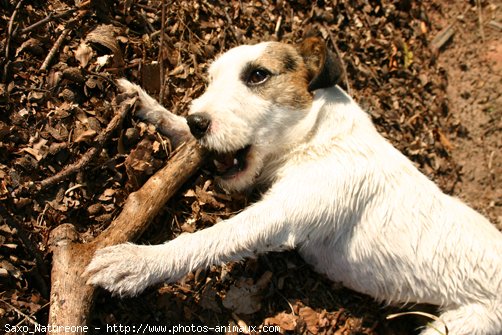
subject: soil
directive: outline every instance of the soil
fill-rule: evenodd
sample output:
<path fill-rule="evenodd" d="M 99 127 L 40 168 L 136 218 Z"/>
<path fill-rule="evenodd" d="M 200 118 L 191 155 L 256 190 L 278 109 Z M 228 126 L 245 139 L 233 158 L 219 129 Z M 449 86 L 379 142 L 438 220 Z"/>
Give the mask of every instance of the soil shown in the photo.
<path fill-rule="evenodd" d="M 191 100 L 204 91 L 204 74 L 211 59 L 232 46 L 266 40 L 279 40 L 294 44 L 310 34 L 320 34 L 343 61 L 348 76 L 341 85 L 369 112 L 380 132 L 446 192 L 459 197 L 484 214 L 502 231 L 502 3 L 498 1 L 341 0 L 330 3 L 323 1 L 233 1 L 169 2 L 165 12 L 165 33 L 160 38 L 162 25 L 161 1 L 65 1 L 24 1 L 0 0 L 0 218 L 0 330 L 16 335 L 48 321 L 51 256 L 48 244 L 50 231 L 62 223 L 72 223 L 86 242 L 103 231 L 118 213 L 127 197 L 165 163 L 170 156 L 170 140 L 130 114 L 95 157 L 78 171 L 42 188 L 43 182 L 77 161 L 96 145 L 95 139 L 103 132 L 115 112 L 115 78 L 125 77 L 140 84 L 174 113 L 185 115 Z M 387 321 L 386 316 L 407 308 L 390 307 L 331 282 L 312 271 L 295 252 L 274 253 L 189 274 L 180 284 L 154 286 L 136 298 L 118 299 L 100 290 L 90 321 L 91 328 L 117 326 L 106 333 L 124 334 L 124 326 L 153 325 L 176 326 L 279 325 L 282 333 L 402 335 L 419 333 L 416 329 L 428 320 L 407 316 Z M 260 194 L 227 195 L 216 187 L 204 167 L 169 201 L 138 243 L 156 244 L 214 224 L 237 213 Z M 438 48 L 434 48 L 435 37 L 452 24 L 454 35 Z M 411 310 L 435 311 L 431 306 L 410 306 Z M 151 334 L 162 334 L 162 330 L 149 330 Z M 53 48 L 59 38 L 61 46 Z"/>
<path fill-rule="evenodd" d="M 453 193 L 490 218 L 502 230 L 502 139 L 500 131 L 502 127 L 502 47 L 501 32 L 487 27 L 485 22 L 500 21 L 502 17 L 502 8 L 495 2 L 488 4 L 480 11 L 466 3 L 451 2 L 444 5 L 443 16 L 436 15 L 432 18 L 441 27 L 455 21 L 456 35 L 438 59 L 439 66 L 445 69 L 448 75 L 448 84 L 447 91 L 453 123 L 462 125 L 462 129 L 451 134 L 453 160 L 461 167 L 461 182 L 457 183 Z M 480 17 L 483 24 L 480 26 Z"/>

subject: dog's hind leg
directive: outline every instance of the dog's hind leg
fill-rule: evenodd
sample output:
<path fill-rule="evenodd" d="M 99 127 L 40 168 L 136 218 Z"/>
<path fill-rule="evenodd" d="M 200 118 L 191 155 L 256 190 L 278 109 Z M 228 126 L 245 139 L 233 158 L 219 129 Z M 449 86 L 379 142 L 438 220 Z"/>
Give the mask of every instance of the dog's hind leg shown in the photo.
<path fill-rule="evenodd" d="M 463 305 L 457 308 L 444 311 L 439 317 L 442 322 L 436 321 L 427 327 L 420 335 L 436 335 L 445 334 L 445 324 L 448 328 L 448 335 L 502 335 L 502 303 L 494 303 L 487 305 L 477 303 L 473 304 Z"/>

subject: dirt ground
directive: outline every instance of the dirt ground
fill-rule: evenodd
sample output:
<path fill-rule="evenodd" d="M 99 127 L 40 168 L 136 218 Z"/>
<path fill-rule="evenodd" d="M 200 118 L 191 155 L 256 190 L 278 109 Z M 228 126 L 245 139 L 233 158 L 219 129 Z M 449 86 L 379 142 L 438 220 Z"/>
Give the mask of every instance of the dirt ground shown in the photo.
<path fill-rule="evenodd" d="M 83 242 L 98 236 L 118 214 L 128 196 L 170 159 L 170 140 L 130 114 L 103 144 L 103 149 L 79 170 L 57 182 L 43 183 L 78 160 L 96 146 L 96 139 L 103 133 L 115 113 L 114 100 L 117 93 L 113 81 L 121 76 L 140 84 L 172 111 L 184 116 L 191 100 L 201 94 L 205 85 L 205 71 L 211 59 L 232 46 L 266 40 L 279 40 L 294 44 L 310 34 L 320 34 L 343 61 L 348 78 L 341 84 L 369 112 L 379 131 L 446 192 L 462 198 L 502 228 L 502 1 L 477 1 L 347 0 L 329 1 L 167 1 L 162 35 L 162 1 L 145 0 L 131 1 L 36 1 L 0 0 L 0 298 L 0 333 L 20 334 L 22 329 L 48 324 L 51 257 L 48 234 L 64 222 L 75 225 Z M 414 334 L 428 320 L 407 316 L 387 321 L 386 316 L 407 308 L 390 307 L 331 282 L 311 270 L 295 252 L 273 254 L 192 273 L 178 284 L 154 286 L 136 298 L 118 299 L 100 290 L 89 323 L 91 327 L 153 325 L 208 325 L 280 326 L 283 334 L 347 334 L 395 335 Z M 183 233 L 203 229 L 231 216 L 258 198 L 259 194 L 227 195 L 218 189 L 203 166 L 166 205 L 138 242 L 157 244 Z M 442 32 L 453 32 L 451 38 L 437 44 Z M 413 306 L 409 309 L 435 311 L 429 306 Z M 151 335 L 166 332 L 150 330 Z M 125 334 L 117 329 L 108 333 Z"/>
<path fill-rule="evenodd" d="M 451 153 L 454 160 L 461 168 L 461 181 L 455 185 L 454 193 L 490 218 L 502 230 L 502 137 L 500 132 L 502 125 L 502 43 L 500 30 L 490 29 L 485 23 L 491 21 L 500 21 L 502 13 L 501 2 L 490 2 L 481 12 L 467 3 L 445 3 L 442 16 L 436 15 L 431 18 L 442 26 L 455 21 L 456 35 L 438 59 L 439 66 L 445 69 L 448 75 L 447 93 L 453 122 L 462 125 L 460 130 L 451 134 L 452 148 Z M 480 28 L 480 19 L 483 24 Z"/>

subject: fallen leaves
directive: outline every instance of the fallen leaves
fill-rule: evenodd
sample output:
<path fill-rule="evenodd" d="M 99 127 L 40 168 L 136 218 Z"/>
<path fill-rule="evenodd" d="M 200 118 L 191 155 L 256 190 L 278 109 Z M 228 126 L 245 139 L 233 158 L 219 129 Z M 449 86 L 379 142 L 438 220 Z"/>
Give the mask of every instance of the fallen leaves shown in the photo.
<path fill-rule="evenodd" d="M 270 325 L 279 326 L 283 334 L 287 331 L 291 331 L 295 330 L 298 322 L 299 317 L 289 313 L 285 312 L 281 312 L 276 315 L 272 317 L 270 317 L 264 320 L 264 325 Z"/>
<path fill-rule="evenodd" d="M 49 230 L 62 223 L 71 222 L 90 237 L 108 225 L 129 193 L 135 190 L 164 163 L 171 153 L 168 139 L 158 135 L 154 128 L 127 116 L 89 165 L 37 197 L 26 195 L 31 183 L 57 174 L 88 152 L 113 117 L 114 79 L 121 76 L 142 84 L 151 94 L 163 90 L 165 107 L 178 114 L 185 115 L 192 100 L 204 91 L 207 66 L 217 54 L 235 45 L 266 40 L 279 40 L 296 43 L 309 32 L 319 32 L 327 41 L 337 44 L 345 64 L 353 94 L 374 119 L 380 131 L 430 175 L 447 188 L 458 172 L 449 160 L 448 119 L 445 96 L 446 78 L 432 61 L 427 43 L 435 29 L 427 19 L 428 3 L 385 1 L 376 4 L 364 0 L 335 2 L 234 2 L 184 1 L 171 3 L 166 13 L 164 44 L 160 45 L 160 1 L 118 1 L 113 8 L 105 8 L 106 2 L 84 2 L 80 7 L 52 1 L 39 5 L 27 4 L 21 8 L 13 26 L 19 33 L 11 39 L 12 51 L 2 65 L 4 80 L 0 85 L 0 199 L 23 223 L 38 248 L 49 261 L 46 244 Z M 182 322 L 235 322 L 232 313 L 244 319 L 248 325 L 262 324 L 279 325 L 284 332 L 320 334 L 348 334 L 357 328 L 364 334 L 376 334 L 371 328 L 362 329 L 358 318 L 341 311 L 340 306 L 361 306 L 360 300 L 347 298 L 341 301 L 325 298 L 328 283 L 318 292 L 319 276 L 307 271 L 297 256 L 275 256 L 261 260 L 258 271 L 252 261 L 230 266 L 239 270 L 212 269 L 190 278 L 185 286 L 171 287 L 165 312 L 171 320 Z M 151 230 L 145 233 L 144 243 L 160 243 L 183 232 L 192 233 L 233 215 L 248 203 L 246 197 L 224 195 L 202 171 L 172 200 Z M 0 299 L 6 299 L 16 308 L 44 320 L 45 314 L 27 304 L 45 304 L 44 299 L 32 300 L 48 277 L 38 276 L 15 232 L 1 228 L 0 233 L 0 281 L 6 288 Z M 158 320 L 156 298 L 142 296 L 135 304 L 124 304 L 106 297 L 95 311 L 97 326 L 108 320 L 126 322 Z M 0 41 L 5 45 L 12 6 L 6 3 L 1 9 Z M 24 322 L 11 307 L 0 306 L 8 322 Z M 58 52 L 46 63 L 46 57 L 57 39 L 61 42 Z M 23 32 L 25 28 L 50 16 L 47 22 Z M 163 62 L 166 77 L 160 81 L 159 62 Z M 377 308 L 362 313 L 366 319 L 379 312 Z M 280 269 L 284 262 L 296 264 Z M 38 72 L 42 64 L 47 72 Z"/>
<path fill-rule="evenodd" d="M 261 294 L 263 290 L 269 283 L 273 273 L 269 271 L 264 273 L 260 279 L 255 283 L 251 278 L 241 278 L 233 285 L 230 288 L 227 292 L 222 302 L 223 306 L 237 314 L 252 314 L 260 310 L 262 306 L 261 303 Z"/>
<path fill-rule="evenodd" d="M 287 334 L 291 332 L 296 333 L 302 333 L 315 335 L 322 334 L 337 334 L 335 335 L 353 334 L 357 331 L 366 331 L 369 329 L 362 327 L 361 320 L 354 318 L 347 318 L 342 309 L 334 313 L 330 313 L 323 309 L 319 311 L 308 306 L 304 306 L 300 301 L 295 301 L 292 306 L 295 309 L 291 312 L 281 312 L 264 320 L 263 325 L 273 326 L 277 326 L 281 329 L 281 334 Z"/>
<path fill-rule="evenodd" d="M 81 67 L 85 68 L 86 67 L 93 56 L 93 50 L 87 43 L 83 42 L 81 42 L 79 46 L 74 52 L 75 57 L 79 63 Z"/>

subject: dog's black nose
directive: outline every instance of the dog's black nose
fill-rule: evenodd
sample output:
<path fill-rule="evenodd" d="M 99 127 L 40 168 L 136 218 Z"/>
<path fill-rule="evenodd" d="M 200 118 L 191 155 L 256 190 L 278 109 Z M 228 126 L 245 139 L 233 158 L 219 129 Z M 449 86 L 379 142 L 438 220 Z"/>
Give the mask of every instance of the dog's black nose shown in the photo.
<path fill-rule="evenodd" d="M 187 116 L 187 122 L 191 132 L 194 137 L 198 139 L 202 138 L 205 135 L 209 128 L 211 121 L 210 116 L 206 113 L 196 113 Z"/>

